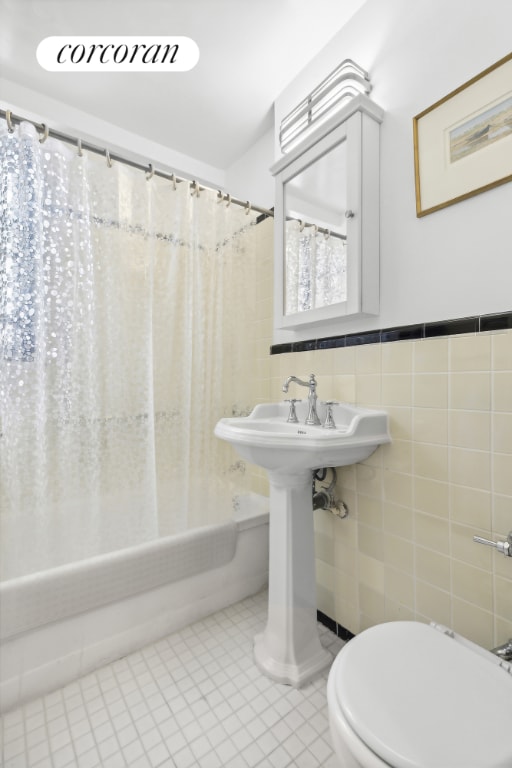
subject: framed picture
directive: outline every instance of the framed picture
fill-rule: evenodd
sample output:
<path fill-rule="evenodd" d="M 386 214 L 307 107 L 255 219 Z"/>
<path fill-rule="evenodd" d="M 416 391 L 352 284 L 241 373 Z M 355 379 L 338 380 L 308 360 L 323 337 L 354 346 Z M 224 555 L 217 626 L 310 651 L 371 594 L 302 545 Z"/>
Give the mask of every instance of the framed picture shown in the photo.
<path fill-rule="evenodd" d="M 413 118 L 416 201 L 416 216 L 425 215 L 512 180 L 512 57 L 511 53 Z"/>

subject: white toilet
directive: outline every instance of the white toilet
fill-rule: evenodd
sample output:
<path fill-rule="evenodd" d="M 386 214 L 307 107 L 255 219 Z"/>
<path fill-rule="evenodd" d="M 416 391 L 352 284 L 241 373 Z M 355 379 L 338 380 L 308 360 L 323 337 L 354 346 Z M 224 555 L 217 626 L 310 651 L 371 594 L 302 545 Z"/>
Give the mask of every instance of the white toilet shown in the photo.
<path fill-rule="evenodd" d="M 512 665 L 442 626 L 409 621 L 380 624 L 364 631 L 345 645 L 335 659 L 328 678 L 327 694 L 332 742 L 341 768 L 512 768 Z"/>

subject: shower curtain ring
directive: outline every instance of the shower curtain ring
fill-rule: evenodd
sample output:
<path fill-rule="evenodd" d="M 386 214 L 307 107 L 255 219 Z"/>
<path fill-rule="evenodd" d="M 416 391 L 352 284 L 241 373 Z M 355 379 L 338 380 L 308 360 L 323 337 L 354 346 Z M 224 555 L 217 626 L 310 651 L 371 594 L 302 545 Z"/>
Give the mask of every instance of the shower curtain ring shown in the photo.
<path fill-rule="evenodd" d="M 303 231 L 305 227 L 305 222 L 302 220 L 300 220 L 300 224 L 299 229 L 300 232 L 304 232 Z"/>
<path fill-rule="evenodd" d="M 113 167 L 112 166 L 112 161 L 110 155 L 110 153 L 108 149 L 105 149 L 105 151 L 106 161 L 109 168 Z"/>
<path fill-rule="evenodd" d="M 324 235 L 324 236 L 327 241 L 330 237 L 330 230 L 326 229 Z"/>
<path fill-rule="evenodd" d="M 12 122 L 12 111 L 8 110 L 6 110 L 5 115 L 8 131 L 10 134 L 14 133 L 14 126 Z"/>
<path fill-rule="evenodd" d="M 227 194 L 227 202 L 226 207 L 229 207 L 231 203 L 231 195 L 229 194 Z"/>
<path fill-rule="evenodd" d="M 175 191 L 177 187 L 176 184 L 176 177 L 174 173 L 171 175 L 171 179 L 173 186 L 173 190 Z"/>
<path fill-rule="evenodd" d="M 43 131 L 43 132 L 39 139 L 39 141 L 42 145 L 47 139 L 49 135 L 49 129 L 47 125 L 43 123 L 41 124 Z"/>
<path fill-rule="evenodd" d="M 217 196 L 218 198 L 217 203 L 221 203 L 223 201 L 224 197 L 224 196 L 223 192 L 219 189 L 217 192 Z"/>
<path fill-rule="evenodd" d="M 83 156 L 82 145 L 82 141 L 79 137 L 77 140 L 77 154 L 80 158 L 81 157 Z"/>
<path fill-rule="evenodd" d="M 249 201 L 247 201 L 245 208 L 245 214 L 247 215 L 250 213 L 251 209 L 251 205 Z"/>
<path fill-rule="evenodd" d="M 146 171 L 146 180 L 148 181 L 152 179 L 154 175 L 154 169 L 152 164 L 150 162 L 149 164 L 148 171 Z"/>

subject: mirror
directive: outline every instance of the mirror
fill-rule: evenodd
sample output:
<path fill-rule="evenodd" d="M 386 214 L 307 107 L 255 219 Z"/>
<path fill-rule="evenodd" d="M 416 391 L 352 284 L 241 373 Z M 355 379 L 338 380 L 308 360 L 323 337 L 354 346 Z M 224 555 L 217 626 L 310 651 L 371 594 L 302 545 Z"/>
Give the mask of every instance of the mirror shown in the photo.
<path fill-rule="evenodd" d="M 343 141 L 287 181 L 284 190 L 285 223 L 284 232 L 285 245 L 284 250 L 284 313 L 288 315 L 320 308 L 345 301 L 347 296 L 346 273 L 346 242 L 347 236 L 346 215 L 346 142 Z"/>
<path fill-rule="evenodd" d="M 271 168 L 276 180 L 275 224 L 274 319 L 274 343 L 309 338 L 343 333 L 342 321 L 360 315 L 379 314 L 379 127 L 384 112 L 365 96 L 356 96 Z"/>

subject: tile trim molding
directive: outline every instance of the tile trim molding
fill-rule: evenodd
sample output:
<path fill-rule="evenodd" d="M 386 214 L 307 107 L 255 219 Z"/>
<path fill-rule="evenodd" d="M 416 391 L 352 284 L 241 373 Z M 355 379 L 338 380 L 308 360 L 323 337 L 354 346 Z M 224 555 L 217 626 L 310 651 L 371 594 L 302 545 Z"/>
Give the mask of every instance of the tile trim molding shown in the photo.
<path fill-rule="evenodd" d="M 425 323 L 400 326 L 385 329 L 307 340 L 277 344 L 270 347 L 270 355 L 287 353 L 357 346 L 365 344 L 384 343 L 407 340 L 422 339 L 462 334 L 475 334 L 499 330 L 512 329 L 512 311 L 500 313 L 476 316 Z"/>
<path fill-rule="evenodd" d="M 353 638 L 355 635 L 348 630 L 343 625 L 339 624 L 331 618 L 319 610 L 317 610 L 317 621 L 327 628 L 341 639 L 346 642 Z"/>

